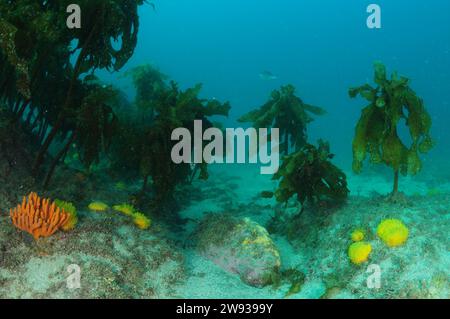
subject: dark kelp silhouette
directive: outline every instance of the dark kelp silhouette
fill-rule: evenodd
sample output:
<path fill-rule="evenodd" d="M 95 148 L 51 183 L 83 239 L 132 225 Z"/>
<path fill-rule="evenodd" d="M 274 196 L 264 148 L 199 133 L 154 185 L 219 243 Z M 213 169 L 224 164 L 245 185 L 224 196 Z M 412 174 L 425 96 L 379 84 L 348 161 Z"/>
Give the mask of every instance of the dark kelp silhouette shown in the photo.
<path fill-rule="evenodd" d="M 305 145 L 307 141 L 307 125 L 314 119 L 308 114 L 322 115 L 326 113 L 324 109 L 304 103 L 300 98 L 295 95 L 295 87 L 291 85 L 286 85 L 272 92 L 270 100 L 258 109 L 250 112 L 242 116 L 238 121 L 241 122 L 251 122 L 254 128 L 270 128 L 274 127 L 280 129 L 280 153 L 287 155 L 291 147 L 296 151 Z"/>
<path fill-rule="evenodd" d="M 155 187 L 157 202 L 163 202 L 170 199 L 177 184 L 190 179 L 192 173 L 196 172 L 189 163 L 174 164 L 170 157 L 172 148 L 175 142 L 170 140 L 172 132 L 175 128 L 182 127 L 186 127 L 193 135 L 194 126 L 193 128 L 194 120 L 202 120 L 204 130 L 214 125 L 208 118 L 215 115 L 228 116 L 230 106 L 228 102 L 222 104 L 216 100 L 206 100 L 198 97 L 202 85 L 198 85 L 185 91 L 181 91 L 175 83 L 171 82 L 170 89 L 161 95 L 160 101 L 156 105 L 155 109 L 157 114 L 153 125 L 149 132 L 147 141 L 144 146 L 143 164 L 141 166 L 144 176 L 147 174 L 151 176 Z M 208 175 L 205 164 L 198 166 L 200 169 L 200 178 L 206 179 Z"/>
<path fill-rule="evenodd" d="M 119 123 L 117 137 L 114 144 L 114 154 L 113 159 L 115 167 L 125 167 L 129 171 L 137 172 L 144 179 L 141 195 L 145 193 L 151 180 L 155 206 L 162 206 L 166 203 L 172 202 L 175 189 L 181 183 L 192 181 L 195 174 L 200 178 L 204 179 L 208 178 L 207 164 L 200 164 L 192 166 L 188 163 L 175 164 L 171 157 L 171 151 L 176 142 L 171 140 L 172 130 L 181 127 L 187 128 L 193 136 L 194 120 L 201 120 L 204 130 L 217 125 L 208 118 L 216 115 L 228 116 L 230 106 L 228 102 L 222 103 L 214 99 L 201 99 L 199 95 L 202 85 L 197 85 L 184 91 L 173 81 L 167 83 L 164 75 L 149 65 L 133 68 L 128 74 L 132 76 L 137 93 L 133 111 L 123 110 L 127 114 L 118 113 Z"/>
<path fill-rule="evenodd" d="M 152 65 L 144 64 L 133 68 L 125 73 L 125 76 L 131 77 L 136 91 L 135 104 L 138 108 L 144 111 L 146 110 L 150 110 L 151 118 L 145 120 L 152 120 L 155 112 L 155 105 L 160 95 L 168 88 L 167 79 L 168 81 L 168 76 L 162 73 Z"/>
<path fill-rule="evenodd" d="M 296 195 L 298 200 L 302 205 L 302 212 L 306 202 L 314 206 L 314 205 L 327 202 L 333 205 L 343 203 L 346 199 L 349 192 L 345 174 L 330 161 L 334 155 L 330 153 L 329 144 L 319 139 L 318 148 L 311 144 L 307 144 L 298 151 L 285 157 L 281 166 L 278 172 L 272 178 L 280 181 L 278 188 L 275 192 L 276 199 L 280 202 L 287 202 L 292 196 Z"/>
<path fill-rule="evenodd" d="M 15 115 L 18 121 L 22 123 L 36 139 L 39 148 L 32 168 L 35 175 L 39 174 L 52 145 L 57 141 L 63 145 L 47 171 L 46 185 L 50 179 L 53 169 L 61 154 L 65 154 L 68 145 L 79 136 L 76 129 L 87 125 L 91 127 L 101 123 L 103 119 L 98 119 L 98 123 L 75 123 L 88 119 L 82 114 L 86 112 L 86 106 L 93 97 L 92 88 L 88 89 L 81 78 L 84 74 L 93 73 L 96 69 L 103 68 L 113 71 L 119 70 L 130 58 L 136 45 L 139 23 L 137 7 L 145 2 L 141 0 L 86 0 L 78 1 L 83 13 L 83 29 L 68 29 L 66 25 L 66 8 L 71 1 L 50 1 L 25 0 L 0 2 L 0 99 Z M 75 59 L 75 63 L 71 64 L 71 59 Z"/>

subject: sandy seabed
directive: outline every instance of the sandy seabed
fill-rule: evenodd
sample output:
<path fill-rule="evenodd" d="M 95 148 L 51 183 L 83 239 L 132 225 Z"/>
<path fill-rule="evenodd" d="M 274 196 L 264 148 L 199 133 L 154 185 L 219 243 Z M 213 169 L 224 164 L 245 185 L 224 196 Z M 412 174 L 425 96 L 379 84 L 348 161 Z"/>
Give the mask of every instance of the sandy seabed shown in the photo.
<path fill-rule="evenodd" d="M 346 171 L 351 192 L 347 204 L 338 209 L 306 210 L 301 217 L 293 220 L 298 208 L 293 202 L 285 207 L 259 195 L 262 191 L 275 189 L 277 183 L 268 176 L 260 175 L 258 166 L 222 165 L 211 167 L 209 181 L 195 181 L 192 186 L 194 195 L 178 214 L 187 222 L 180 230 L 172 231 L 155 221 L 148 231 L 139 230 L 123 216 L 110 212 L 94 213 L 79 207 L 80 223 L 72 233 L 58 233 L 37 243 L 13 227 L 5 211 L 6 201 L 2 202 L 0 222 L 0 298 L 286 298 L 398 298 L 450 298 L 450 258 L 449 246 L 450 213 L 450 183 L 431 188 L 427 183 L 410 178 L 401 179 L 401 187 L 406 200 L 398 204 L 386 201 L 385 196 L 390 190 L 391 180 L 375 174 L 354 175 Z M 269 229 L 271 237 L 278 249 L 281 257 L 281 270 L 297 269 L 306 276 L 299 290 L 288 296 L 289 283 L 258 288 L 247 285 L 237 275 L 224 270 L 198 253 L 191 235 L 206 214 L 225 214 L 250 219 Z M 409 238 L 403 246 L 388 248 L 375 234 L 376 227 L 384 218 L 399 218 L 409 229 Z M 364 228 L 366 239 L 373 247 L 368 262 L 357 266 L 348 261 L 347 248 L 351 244 L 350 233 L 357 228 Z M 104 185 L 101 189 L 92 189 L 92 199 L 105 201 L 112 204 L 120 198 L 118 191 L 107 193 L 113 186 Z M 68 265 L 81 265 L 81 284 L 79 289 L 67 289 Z M 379 289 L 367 287 L 368 267 L 372 264 L 379 265 L 381 272 L 381 285 Z"/>

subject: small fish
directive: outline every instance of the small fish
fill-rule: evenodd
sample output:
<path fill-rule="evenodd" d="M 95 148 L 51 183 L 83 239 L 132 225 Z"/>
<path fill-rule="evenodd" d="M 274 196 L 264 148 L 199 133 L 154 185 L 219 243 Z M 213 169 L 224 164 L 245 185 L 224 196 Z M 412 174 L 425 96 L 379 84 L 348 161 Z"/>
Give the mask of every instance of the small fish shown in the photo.
<path fill-rule="evenodd" d="M 260 73 L 259 76 L 262 80 L 269 81 L 278 79 L 278 77 L 269 71 L 264 71 Z"/>

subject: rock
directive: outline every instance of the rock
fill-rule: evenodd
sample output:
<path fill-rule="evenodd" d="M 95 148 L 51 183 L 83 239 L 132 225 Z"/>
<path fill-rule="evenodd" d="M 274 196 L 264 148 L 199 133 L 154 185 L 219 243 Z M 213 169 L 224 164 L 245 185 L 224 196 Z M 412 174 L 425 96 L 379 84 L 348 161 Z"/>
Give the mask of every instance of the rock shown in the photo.
<path fill-rule="evenodd" d="M 243 282 L 255 287 L 262 287 L 272 283 L 273 279 L 277 277 L 281 264 L 279 251 L 270 237 L 266 229 L 255 222 L 247 218 L 242 219 L 233 217 L 226 214 L 221 215 L 213 214 L 209 214 L 202 221 L 195 232 L 194 237 L 196 241 L 196 248 L 199 253 L 219 266 L 228 272 L 238 274 Z"/>

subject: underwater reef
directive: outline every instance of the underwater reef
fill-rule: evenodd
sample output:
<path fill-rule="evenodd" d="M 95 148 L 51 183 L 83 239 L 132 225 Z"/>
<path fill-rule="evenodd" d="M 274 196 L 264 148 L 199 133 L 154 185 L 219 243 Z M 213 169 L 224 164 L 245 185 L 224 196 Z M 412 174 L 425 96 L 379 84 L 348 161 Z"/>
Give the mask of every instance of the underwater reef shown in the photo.
<path fill-rule="evenodd" d="M 24 0 L 0 2 L 0 298 L 449 298 L 449 239 L 450 183 L 437 186 L 413 177 L 426 166 L 419 155 L 430 152 L 435 143 L 431 136 L 432 120 L 423 100 L 413 89 L 408 79 L 395 73 L 388 77 L 386 66 L 375 62 L 374 86 L 367 84 L 349 90 L 349 98 L 363 97 L 369 104 L 362 109 L 352 142 L 353 168 L 340 167 L 329 143 L 320 138 L 316 144 L 309 139 L 308 125 L 327 116 L 324 108 L 304 103 L 293 84 L 285 84 L 271 92 L 266 103 L 240 116 L 237 121 L 257 128 L 280 128 L 280 170 L 271 176 L 261 175 L 255 166 L 175 163 L 171 159 L 173 129 L 184 127 L 194 136 L 194 121 L 201 121 L 203 130 L 214 127 L 224 131 L 221 121 L 228 117 L 232 106 L 229 102 L 203 96 L 201 83 L 185 88 L 150 63 L 123 70 L 136 48 L 140 22 L 138 11 L 144 0 L 80 0 L 85 19 L 83 29 L 69 32 L 65 25 L 67 1 Z M 121 74 L 131 83 L 135 94 L 132 99 L 116 85 L 106 83 L 96 75 L 99 69 Z M 380 267 L 382 275 L 379 287 L 368 287 L 367 271 L 374 265 Z M 371 164 L 383 164 L 393 171 L 393 183 L 379 176 Z M 68 275 L 74 269 L 80 269 L 79 285 L 71 288 Z M 399 133 L 401 124 L 406 125 L 410 143 L 404 142 Z M 399 175 L 406 181 L 399 186 Z"/>

